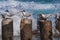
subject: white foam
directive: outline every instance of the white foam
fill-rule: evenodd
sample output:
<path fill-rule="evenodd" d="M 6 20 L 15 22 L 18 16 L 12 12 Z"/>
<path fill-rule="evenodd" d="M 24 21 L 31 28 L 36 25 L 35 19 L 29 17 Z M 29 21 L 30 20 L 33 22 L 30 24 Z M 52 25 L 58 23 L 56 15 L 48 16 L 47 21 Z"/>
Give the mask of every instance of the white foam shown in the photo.
<path fill-rule="evenodd" d="M 60 8 L 60 4 L 44 4 L 33 2 L 25 2 L 13 1 L 2 1 L 4 2 L 0 2 L 0 8 L 6 8 L 8 6 L 9 9 L 13 7 L 17 8 L 17 6 L 23 9 L 32 9 L 37 10 L 42 9 L 56 9 Z M 56 7 L 57 8 L 55 8 L 55 7 Z"/>

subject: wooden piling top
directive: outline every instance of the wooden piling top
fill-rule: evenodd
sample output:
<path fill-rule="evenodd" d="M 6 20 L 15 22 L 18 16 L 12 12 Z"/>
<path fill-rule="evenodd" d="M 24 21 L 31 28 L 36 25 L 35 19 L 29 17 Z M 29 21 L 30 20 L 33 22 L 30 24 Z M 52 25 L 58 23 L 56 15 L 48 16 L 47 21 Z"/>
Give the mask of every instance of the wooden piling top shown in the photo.
<path fill-rule="evenodd" d="M 11 18 L 7 19 L 3 19 L 2 21 L 2 25 L 6 25 L 10 23 L 12 20 Z"/>
<path fill-rule="evenodd" d="M 32 20 L 30 19 L 22 19 L 21 22 L 21 27 L 22 25 L 21 29 L 23 29 L 25 26 L 25 24 L 32 24 Z"/>

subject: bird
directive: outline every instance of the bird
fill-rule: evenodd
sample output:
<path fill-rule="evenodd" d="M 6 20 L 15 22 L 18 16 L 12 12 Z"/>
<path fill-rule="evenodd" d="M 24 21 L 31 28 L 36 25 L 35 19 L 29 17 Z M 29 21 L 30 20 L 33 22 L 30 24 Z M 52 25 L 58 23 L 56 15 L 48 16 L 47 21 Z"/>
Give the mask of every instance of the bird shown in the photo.
<path fill-rule="evenodd" d="M 24 17 L 30 17 L 32 15 L 30 14 L 24 10 L 23 9 L 22 13 Z"/>
<path fill-rule="evenodd" d="M 10 17 L 14 15 L 15 14 L 10 13 L 10 11 L 9 10 L 5 10 L 6 14 L 6 16 L 9 16 Z"/>
<path fill-rule="evenodd" d="M 40 14 L 40 20 L 46 20 L 47 19 L 45 14 Z"/>
<path fill-rule="evenodd" d="M 49 17 L 53 17 L 55 15 L 49 14 L 40 14 L 40 19 L 43 20 L 48 20 Z"/>

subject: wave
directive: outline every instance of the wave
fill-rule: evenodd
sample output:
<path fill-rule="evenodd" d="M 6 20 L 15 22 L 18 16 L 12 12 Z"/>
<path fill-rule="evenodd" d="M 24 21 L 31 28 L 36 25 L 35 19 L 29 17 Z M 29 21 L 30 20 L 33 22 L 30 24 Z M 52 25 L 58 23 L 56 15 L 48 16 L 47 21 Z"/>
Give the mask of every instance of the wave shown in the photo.
<path fill-rule="evenodd" d="M 31 9 L 35 10 L 46 9 L 59 9 L 60 8 L 60 4 L 44 4 L 33 2 L 25 2 L 13 1 L 2 1 L 4 2 L 0 2 L 0 9 L 7 9 L 8 7 L 8 9 L 12 8 L 23 9 Z"/>
<path fill-rule="evenodd" d="M 28 2 L 32 2 L 32 1 L 36 2 L 45 3 L 60 3 L 60 0 L 15 0 L 17 1 Z"/>
<path fill-rule="evenodd" d="M 46 3 L 60 3 L 60 0 L 0 0 L 1 1 L 19 1 L 26 2 L 30 2 L 34 1 L 35 2 Z"/>

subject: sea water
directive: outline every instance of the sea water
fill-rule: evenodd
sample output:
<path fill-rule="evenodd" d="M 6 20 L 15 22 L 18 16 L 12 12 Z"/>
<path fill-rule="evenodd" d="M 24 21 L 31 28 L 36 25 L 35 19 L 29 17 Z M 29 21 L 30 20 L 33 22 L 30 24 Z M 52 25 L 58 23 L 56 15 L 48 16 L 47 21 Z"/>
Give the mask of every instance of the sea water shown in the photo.
<path fill-rule="evenodd" d="M 13 10 L 14 12 L 11 13 L 15 13 L 16 11 L 17 10 L 20 11 L 20 10 L 25 10 L 29 12 L 32 14 L 34 19 L 33 20 L 37 20 L 37 16 L 38 14 L 42 14 L 43 13 L 43 14 L 53 14 L 54 13 L 60 12 L 60 3 L 54 3 L 54 0 L 53 3 L 49 3 L 47 4 L 46 2 L 45 4 L 40 3 L 40 2 L 38 3 L 38 2 L 34 2 L 34 1 L 32 1 L 32 0 L 29 2 L 25 0 L 25 2 L 21 0 L 21 1 L 15 1 L 15 0 L 0 0 L 0 15 L 2 11 L 2 14 L 5 14 L 3 13 L 7 9 L 10 10 L 10 11 Z M 35 36 L 33 36 L 32 40 L 40 40 L 40 37 L 35 37 Z M 20 37 L 19 36 L 16 36 L 14 37 L 14 40 L 20 40 Z M 53 40 L 60 40 L 60 38 L 53 38 Z M 2 40 L 2 37 L 0 37 L 0 40 Z M 18 34 L 15 32 L 15 35 Z M 15 30 L 15 31 L 18 31 L 18 30 Z M 37 23 L 37 21 L 35 21 Z M 44 2 L 44 1 L 41 1 Z M 15 10 L 15 9 L 17 9 Z M 0 31 L 1 32 L 1 30 Z M 39 0 L 38 1 L 39 1 Z M 59 2 L 59 1 L 58 1 Z M 0 16 L 1 16 L 1 15 Z M 17 25 L 17 24 L 16 24 Z M 16 28 L 15 29 L 16 29 Z"/>
<path fill-rule="evenodd" d="M 32 40 L 41 40 L 40 37 L 32 37 Z M 19 36 L 15 36 L 14 39 L 15 40 L 21 40 Z M 60 40 L 60 38 L 53 38 L 53 40 Z M 0 40 L 2 40 L 2 37 L 0 37 Z"/>

